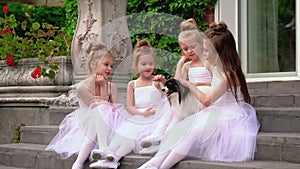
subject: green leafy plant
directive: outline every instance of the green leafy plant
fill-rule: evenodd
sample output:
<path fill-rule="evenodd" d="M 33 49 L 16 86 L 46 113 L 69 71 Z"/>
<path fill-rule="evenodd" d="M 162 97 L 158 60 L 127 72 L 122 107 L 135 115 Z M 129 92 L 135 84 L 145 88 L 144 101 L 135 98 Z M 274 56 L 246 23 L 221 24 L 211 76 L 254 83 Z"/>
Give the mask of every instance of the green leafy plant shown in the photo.
<path fill-rule="evenodd" d="M 202 20 L 206 15 L 206 11 L 214 9 L 216 4 L 217 0 L 175 0 L 177 1 L 169 0 L 162 1 L 152 0 L 128 0 L 127 13 L 127 19 L 133 45 L 140 39 L 148 39 L 154 48 L 159 49 L 158 55 L 157 59 L 158 59 L 157 65 L 160 70 L 164 69 L 164 72 L 160 71 L 156 72 L 163 74 L 167 71 L 170 75 L 175 73 L 174 65 L 175 66 L 177 62 L 181 52 L 178 42 L 177 37 L 180 33 L 179 20 L 184 19 L 194 18 L 196 21 L 201 31 L 205 31 L 207 29 L 208 23 Z M 171 34 L 176 36 L 168 36 Z"/>
<path fill-rule="evenodd" d="M 21 127 L 25 126 L 26 125 L 22 123 L 18 125 L 15 129 L 15 135 L 11 138 L 11 142 L 14 143 L 19 143 L 20 142 L 21 134 L 21 130 L 20 132 Z"/>
<path fill-rule="evenodd" d="M 25 9 L 23 12 L 25 19 L 21 21 L 17 20 L 14 13 L 9 13 L 9 6 L 5 5 L 3 8 L 3 12 L 4 16 L 0 18 L 0 28 L 2 31 L 0 42 L 1 46 L 0 51 L 0 59 L 2 60 L 6 59 L 7 65 L 9 63 L 14 66 L 12 59 L 16 64 L 19 59 L 24 58 L 37 58 L 44 63 L 41 65 L 37 65 L 37 69 L 30 75 L 34 78 L 38 78 L 42 76 L 54 79 L 59 67 L 57 62 L 53 60 L 53 56 L 70 56 L 70 50 L 71 46 L 72 36 L 68 36 L 64 27 L 59 27 L 46 22 L 37 22 L 34 18 L 33 20 L 31 16 Z M 34 77 L 33 74 L 40 74 Z"/>

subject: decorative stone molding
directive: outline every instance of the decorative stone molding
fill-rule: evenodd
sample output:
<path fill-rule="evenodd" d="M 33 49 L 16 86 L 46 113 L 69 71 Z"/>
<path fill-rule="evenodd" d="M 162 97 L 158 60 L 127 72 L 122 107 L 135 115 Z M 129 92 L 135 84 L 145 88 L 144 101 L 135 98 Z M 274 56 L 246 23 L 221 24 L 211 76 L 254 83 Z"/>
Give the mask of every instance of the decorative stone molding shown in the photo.
<path fill-rule="evenodd" d="M 53 59 L 58 62 L 59 62 L 59 70 L 56 75 L 56 79 L 52 80 L 48 78 L 40 77 L 42 78 L 33 79 L 31 76 L 32 71 L 36 68 L 37 65 L 43 65 L 43 63 L 39 61 L 38 62 L 38 58 L 34 58 L 22 59 L 19 60 L 16 66 L 10 67 L 6 65 L 5 61 L 0 61 L 0 87 L 7 86 L 36 86 L 67 85 L 71 85 L 73 81 L 73 74 L 72 76 L 73 69 L 70 57 L 64 56 L 60 56 L 58 57 L 54 57 Z"/>
<path fill-rule="evenodd" d="M 0 107 L 10 106 L 23 106 L 44 107 L 79 107 L 77 100 L 76 93 L 76 85 L 72 85 L 70 86 L 10 86 L 0 87 Z"/>
<path fill-rule="evenodd" d="M 126 14 L 127 0 L 78 0 L 78 20 L 76 29 L 74 35 L 72 45 L 72 61 L 74 68 L 74 79 L 76 83 L 83 79 L 88 75 L 88 70 L 86 66 L 86 62 L 88 55 L 86 51 L 87 46 L 92 42 L 97 41 L 101 41 L 105 43 L 112 52 L 115 58 L 116 64 L 116 68 L 119 64 L 125 58 L 131 55 L 132 49 L 131 41 L 128 28 L 127 23 L 125 16 Z M 127 69 L 122 72 L 128 76 L 130 66 L 129 64 Z"/>

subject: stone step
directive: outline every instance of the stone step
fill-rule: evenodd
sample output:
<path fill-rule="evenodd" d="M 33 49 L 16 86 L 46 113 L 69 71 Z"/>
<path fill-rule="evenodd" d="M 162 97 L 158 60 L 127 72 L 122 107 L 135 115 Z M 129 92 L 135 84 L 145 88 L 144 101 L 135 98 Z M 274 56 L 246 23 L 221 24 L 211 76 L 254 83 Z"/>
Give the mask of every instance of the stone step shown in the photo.
<path fill-rule="evenodd" d="M 277 108 L 296 107 L 300 108 L 300 94 L 276 94 L 272 93 L 274 94 L 263 95 L 261 94 L 255 95 L 251 95 L 251 103 L 254 107 L 258 108 L 259 107 L 268 107 Z"/>
<path fill-rule="evenodd" d="M 49 110 L 49 124 L 52 125 L 56 125 L 60 124 L 60 123 L 66 115 L 74 111 L 75 109 L 76 111 L 76 107 L 50 107 Z"/>
<path fill-rule="evenodd" d="M 269 132 L 259 132 L 257 139 L 257 151 L 255 154 L 255 159 L 257 160 L 278 161 L 284 161 L 289 162 L 300 163 L 300 133 L 289 133 Z"/>
<path fill-rule="evenodd" d="M 19 143 L 17 144 L 4 144 L 0 145 L 0 165 L 4 166 L 13 167 L 25 168 L 38 169 L 70 169 L 73 162 L 75 161 L 76 157 L 75 155 L 69 158 L 64 160 L 59 158 L 57 154 L 51 151 L 45 151 L 44 149 L 46 145 L 31 144 L 23 143 Z M 210 162 L 198 160 L 183 160 L 174 167 L 174 169 L 300 169 L 300 163 L 296 163 L 273 161 L 265 161 L 257 160 L 249 162 L 236 162 L 232 163 Z M 121 161 L 121 165 L 118 169 L 131 169 L 136 168 L 151 158 L 151 156 L 128 155 L 124 157 Z M 90 162 L 86 161 L 84 169 L 88 169 Z"/>
<path fill-rule="evenodd" d="M 291 108 L 293 107 L 285 108 L 279 108 L 261 107 L 257 107 L 259 108 L 255 108 L 257 112 L 257 114 L 261 127 L 260 126 L 260 131 L 267 132 L 300 132 L 300 107 L 298 108 Z"/>
<path fill-rule="evenodd" d="M 262 132 L 281 132 L 300 133 L 300 108 L 277 108 L 259 107 L 261 108 L 256 108 L 257 114 L 261 125 L 260 130 Z M 58 125 L 46 125 L 42 126 L 25 126 L 21 127 L 21 142 L 26 143 L 49 144 L 52 139 L 55 135 L 58 129 Z M 65 109 L 62 111 L 58 108 L 53 110 L 57 113 L 65 112 L 65 115 L 69 113 L 70 109 Z M 63 118 L 62 116 L 59 118 Z M 53 117 L 54 119 L 54 114 Z"/>
<path fill-rule="evenodd" d="M 252 95 L 268 95 L 287 94 L 300 94 L 300 80 L 296 80 L 294 81 L 277 81 L 259 82 L 250 82 L 248 81 L 247 85 L 249 90 L 249 93 Z M 247 79 L 249 80 L 251 79 Z"/>
<path fill-rule="evenodd" d="M 27 169 L 25 168 L 13 167 L 2 165 L 0 165 L 0 169 Z"/>
<path fill-rule="evenodd" d="M 21 131 L 20 142 L 25 143 L 44 144 L 49 144 L 56 134 L 58 130 L 58 125 L 42 125 L 40 126 L 25 126 L 21 127 Z"/>
<path fill-rule="evenodd" d="M 290 162 L 295 162 L 300 163 L 300 133 L 268 132 L 259 132 L 257 138 L 257 151 L 255 157 L 258 160 L 287 161 Z M 57 126 L 41 126 L 40 128 L 37 126 L 26 126 L 23 128 L 22 126 L 21 143 L 29 143 L 42 144 L 46 145 L 50 143 L 56 132 L 58 128 Z"/>

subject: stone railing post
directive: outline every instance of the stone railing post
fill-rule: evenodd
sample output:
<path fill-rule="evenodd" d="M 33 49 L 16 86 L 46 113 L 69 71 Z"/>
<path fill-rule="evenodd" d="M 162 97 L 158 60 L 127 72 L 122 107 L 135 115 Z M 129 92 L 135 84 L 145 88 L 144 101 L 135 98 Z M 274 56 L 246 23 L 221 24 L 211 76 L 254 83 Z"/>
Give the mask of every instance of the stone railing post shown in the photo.
<path fill-rule="evenodd" d="M 123 98 L 124 99 L 122 95 L 126 92 L 126 85 L 128 81 L 128 71 L 129 73 L 131 59 L 128 59 L 127 56 L 131 56 L 132 50 L 132 46 L 126 19 L 125 15 L 126 15 L 127 0 L 77 0 L 78 4 L 78 20 L 76 29 L 74 35 L 72 45 L 72 52 L 71 54 L 74 71 L 73 76 L 76 83 L 85 78 L 88 74 L 86 63 L 88 55 L 85 50 L 89 43 L 95 41 L 101 41 L 105 43 L 112 51 L 115 58 L 115 70 L 114 74 L 112 78 L 117 84 L 120 96 L 121 102 Z M 126 58 L 126 64 L 120 64 Z"/>

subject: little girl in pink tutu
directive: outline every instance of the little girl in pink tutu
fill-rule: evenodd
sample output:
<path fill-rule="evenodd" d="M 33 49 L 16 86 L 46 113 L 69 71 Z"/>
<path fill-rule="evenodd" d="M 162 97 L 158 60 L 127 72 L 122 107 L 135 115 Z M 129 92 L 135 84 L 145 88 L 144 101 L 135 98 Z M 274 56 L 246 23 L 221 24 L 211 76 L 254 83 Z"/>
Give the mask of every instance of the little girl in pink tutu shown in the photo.
<path fill-rule="evenodd" d="M 187 157 L 197 158 L 203 160 L 228 162 L 253 160 L 256 147 L 256 136 L 260 126 L 257 118 L 255 109 L 250 104 L 250 99 L 245 78 L 241 68 L 240 58 L 237 52 L 234 37 L 228 29 L 226 23 L 213 23 L 205 33 L 204 48 L 204 56 L 212 67 L 212 90 L 207 94 L 198 89 L 194 84 L 184 79 L 179 79 L 183 84 L 189 88 L 206 107 L 206 108 L 188 117 L 180 122 L 165 134 L 165 138 L 161 141 L 160 149 L 154 157 L 138 169 L 169 169 L 177 163 Z"/>
<path fill-rule="evenodd" d="M 87 50 L 89 57 L 87 63 L 90 74 L 87 78 L 78 84 L 76 90 L 79 104 L 79 108 L 66 116 L 60 124 L 58 133 L 45 150 L 53 150 L 60 154 L 63 159 L 67 158 L 74 154 L 79 154 L 71 169 L 81 169 L 85 160 L 86 160 L 93 148 L 98 146 L 107 147 L 109 140 L 113 133 L 114 129 L 121 121 L 121 115 L 122 109 L 119 109 L 120 105 L 116 104 L 117 100 L 117 89 L 114 83 L 108 82 L 107 80 L 112 72 L 112 66 L 114 62 L 114 59 L 110 51 L 108 51 L 105 45 L 100 42 L 95 42 L 90 44 Z"/>
<path fill-rule="evenodd" d="M 93 158 L 97 157 L 98 161 L 90 165 L 91 168 L 117 168 L 119 164 L 118 161 L 124 156 L 133 151 L 137 153 L 141 150 L 140 140 L 146 137 L 152 133 L 158 124 L 162 114 L 171 113 L 170 105 L 167 99 L 161 91 L 163 84 L 157 81 L 153 81 L 156 77 L 152 75 L 155 64 L 155 57 L 156 55 L 153 48 L 147 40 L 138 41 L 133 54 L 134 66 L 138 71 L 139 77 L 135 80 L 129 81 L 127 89 L 127 98 L 126 109 L 132 116 L 119 126 L 114 135 L 107 149 L 94 150 L 92 153 Z"/>

